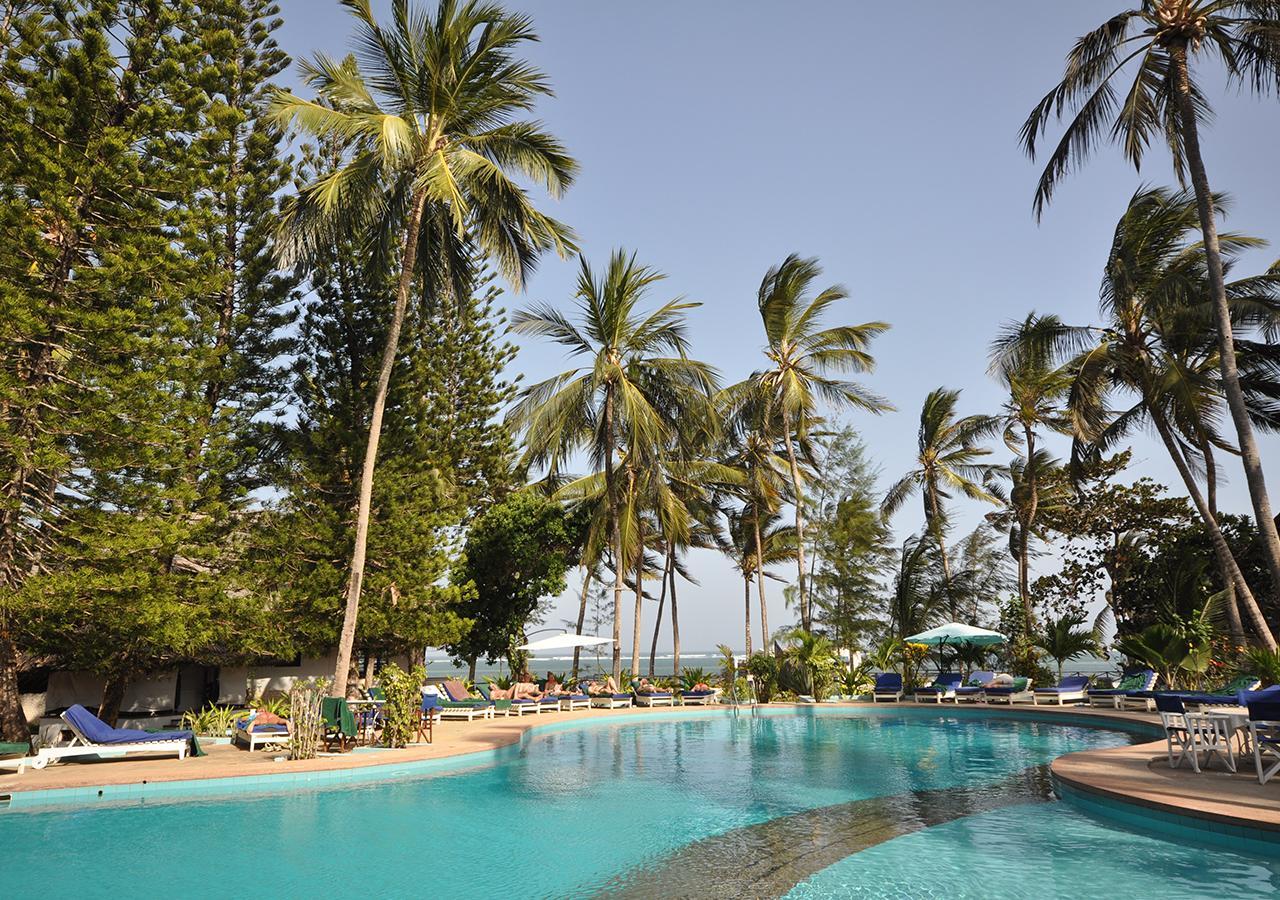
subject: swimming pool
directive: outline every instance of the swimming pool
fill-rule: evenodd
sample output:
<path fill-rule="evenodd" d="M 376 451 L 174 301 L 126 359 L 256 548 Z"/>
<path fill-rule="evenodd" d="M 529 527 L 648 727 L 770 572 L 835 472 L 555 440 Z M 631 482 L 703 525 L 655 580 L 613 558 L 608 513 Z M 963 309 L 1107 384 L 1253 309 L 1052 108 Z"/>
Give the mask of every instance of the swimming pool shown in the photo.
<path fill-rule="evenodd" d="M 839 710 L 827 708 L 782 715 L 648 716 L 535 731 L 521 746 L 480 767 L 382 783 L 212 799 L 121 804 L 0 814 L 0 896 L 75 894 L 81 898 L 116 894 L 122 884 L 205 896 L 249 889 L 287 897 L 324 894 L 416 897 L 649 896 L 966 896 L 1053 896 L 1023 889 L 1054 859 L 1065 894 L 1088 896 L 1071 888 L 1076 869 L 1089 874 L 1093 851 L 1113 845 L 1125 853 L 1102 852 L 1141 889 L 1145 854 L 1164 854 L 1192 870 L 1222 863 L 1223 854 L 1127 832 L 1050 802 L 1046 764 L 1065 751 L 1121 745 L 1135 738 L 1122 731 L 961 711 L 914 709 Z M 1214 874 L 1219 896 L 1280 886 L 1280 864 L 1250 857 L 1234 858 L 1226 890 Z M 1056 828 L 1086 849 L 1059 855 L 1052 848 Z"/>

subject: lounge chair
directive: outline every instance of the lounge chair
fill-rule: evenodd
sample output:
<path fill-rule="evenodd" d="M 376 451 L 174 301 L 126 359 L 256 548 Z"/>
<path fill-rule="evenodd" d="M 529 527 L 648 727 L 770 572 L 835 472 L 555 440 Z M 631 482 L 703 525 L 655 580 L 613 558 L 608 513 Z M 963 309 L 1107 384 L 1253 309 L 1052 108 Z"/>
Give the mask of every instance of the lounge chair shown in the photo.
<path fill-rule="evenodd" d="M 960 673 L 943 673 L 939 674 L 931 685 L 917 688 L 914 693 L 914 699 L 918 702 L 934 702 L 939 704 L 947 699 L 956 700 L 956 690 L 964 678 Z"/>
<path fill-rule="evenodd" d="M 1184 759 L 1189 759 L 1193 770 L 1199 774 L 1200 769 L 1192 732 L 1188 725 L 1186 711 L 1183 703 L 1178 697 L 1170 695 L 1160 695 L 1154 699 L 1166 737 L 1167 753 L 1170 768 L 1178 768 Z M 1176 760 L 1174 754 L 1176 748 L 1177 754 Z"/>
<path fill-rule="evenodd" d="M 634 679 L 631 683 L 632 692 L 636 706 L 652 707 L 657 706 L 674 706 L 674 695 L 670 692 L 652 690 L 645 692 L 639 691 L 639 681 Z"/>
<path fill-rule="evenodd" d="M 1086 690 L 1086 698 L 1089 706 L 1104 706 L 1119 710 L 1123 700 L 1130 695 L 1138 696 L 1151 695 L 1158 677 L 1154 670 L 1142 669 L 1125 673 L 1114 688 L 1090 688 Z"/>
<path fill-rule="evenodd" d="M 13 768 L 20 774 L 24 771 L 25 767 L 31 763 L 30 753 L 31 747 L 30 742 L 0 742 L 0 769 Z"/>
<path fill-rule="evenodd" d="M 1171 692 L 1176 696 L 1180 698 L 1186 706 L 1214 706 L 1237 705 L 1241 692 L 1254 692 L 1261 686 L 1261 680 L 1251 675 L 1244 675 L 1221 687 L 1204 692 L 1188 691 Z"/>
<path fill-rule="evenodd" d="M 1016 702 L 1034 701 L 1034 694 L 1032 690 L 1032 679 L 1023 677 L 1015 677 L 1011 685 L 1001 685 L 993 687 L 985 687 L 982 694 L 984 703 L 1006 703 L 1010 705 Z"/>
<path fill-rule="evenodd" d="M 872 695 L 873 703 L 883 700 L 900 701 L 904 695 L 902 674 L 894 672 L 878 673 L 875 677 Z"/>
<path fill-rule="evenodd" d="M 564 711 L 572 711 L 576 709 L 584 709 L 590 707 L 590 696 L 579 689 L 569 693 L 556 695 L 559 704 L 559 708 Z"/>
<path fill-rule="evenodd" d="M 477 717 L 489 719 L 495 718 L 496 702 L 482 698 L 470 696 L 461 682 L 451 679 L 436 686 L 437 702 L 440 708 L 439 713 L 440 718 L 464 718 L 470 721 Z"/>
<path fill-rule="evenodd" d="M 590 704 L 592 708 L 630 708 L 633 704 L 633 695 L 628 692 L 614 692 L 612 693 L 596 694 L 590 695 Z"/>
<path fill-rule="evenodd" d="M 996 677 L 996 673 L 992 671 L 980 671 L 971 673 L 967 680 L 956 688 L 954 702 L 978 702 L 981 698 L 984 686 Z"/>
<path fill-rule="evenodd" d="M 1247 704 L 1249 715 L 1249 734 L 1259 783 L 1265 785 L 1280 769 L 1280 700 L 1252 700 Z"/>
<path fill-rule="evenodd" d="M 682 705 L 705 705 L 718 702 L 719 689 L 711 689 L 702 691 L 682 690 L 679 692 Z"/>
<path fill-rule="evenodd" d="M 536 714 L 541 711 L 541 706 L 538 701 L 530 699 L 515 700 L 511 699 L 492 699 L 492 683 L 478 684 L 475 688 L 485 701 L 492 704 L 495 714 L 500 713 L 505 716 L 514 715 L 521 718 L 525 713 Z M 474 701 L 468 700 L 457 701 L 466 703 Z"/>
<path fill-rule="evenodd" d="M 290 736 L 288 723 L 255 723 L 256 712 L 234 721 L 232 742 L 241 741 L 247 745 L 248 750 L 252 752 L 260 746 L 278 745 L 288 743 Z"/>
<path fill-rule="evenodd" d="M 34 757 L 25 757 L 26 762 L 17 768 L 20 773 L 26 765 L 41 770 L 51 762 L 70 758 L 135 753 L 153 753 L 176 754 L 179 759 L 185 759 L 189 753 L 198 756 L 199 752 L 193 731 L 147 732 L 136 729 L 112 728 L 80 704 L 76 704 L 66 710 L 61 716 L 75 736 L 68 746 L 41 748 Z"/>
<path fill-rule="evenodd" d="M 1038 705 L 1041 699 L 1051 704 L 1055 702 L 1061 706 L 1068 702 L 1084 702 L 1086 698 L 1086 693 L 1090 680 L 1089 676 L 1069 676 L 1062 679 L 1057 686 L 1034 688 L 1032 697 L 1033 705 Z"/>

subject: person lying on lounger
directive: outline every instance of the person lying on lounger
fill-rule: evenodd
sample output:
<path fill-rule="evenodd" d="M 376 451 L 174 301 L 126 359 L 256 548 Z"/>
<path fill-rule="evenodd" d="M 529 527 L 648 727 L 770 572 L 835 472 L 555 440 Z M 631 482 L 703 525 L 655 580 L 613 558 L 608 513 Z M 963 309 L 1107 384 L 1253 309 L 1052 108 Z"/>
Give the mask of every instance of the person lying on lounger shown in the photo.
<path fill-rule="evenodd" d="M 531 681 L 520 681 L 512 685 L 510 699 L 517 700 L 527 700 L 540 701 L 544 698 L 544 693 L 538 689 L 537 684 Z"/>
<path fill-rule="evenodd" d="M 650 682 L 649 678 L 643 677 L 638 680 L 636 687 L 636 692 L 640 694 L 653 694 L 659 692 L 658 688 Z"/>
<path fill-rule="evenodd" d="M 554 673 L 548 672 L 543 691 L 546 695 L 557 696 L 567 696 L 572 693 L 562 684 L 558 680 Z"/>
<path fill-rule="evenodd" d="M 612 676 L 607 676 L 604 682 L 600 682 L 593 679 L 587 683 L 587 693 L 592 696 L 607 696 L 618 693 L 617 686 Z"/>
<path fill-rule="evenodd" d="M 691 693 L 700 693 L 711 692 L 712 688 L 705 682 L 699 681 L 690 690 Z"/>

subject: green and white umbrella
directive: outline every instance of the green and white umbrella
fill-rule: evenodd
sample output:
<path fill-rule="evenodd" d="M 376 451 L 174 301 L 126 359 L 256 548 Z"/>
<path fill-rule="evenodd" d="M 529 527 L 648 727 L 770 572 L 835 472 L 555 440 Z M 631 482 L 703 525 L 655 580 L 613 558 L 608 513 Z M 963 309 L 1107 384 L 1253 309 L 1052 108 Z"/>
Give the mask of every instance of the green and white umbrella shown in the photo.
<path fill-rule="evenodd" d="M 942 652 L 947 645 L 957 646 L 962 644 L 987 646 L 1005 643 L 1007 639 L 1003 634 L 958 622 L 950 622 L 903 639 L 905 643 L 915 643 L 938 647 L 940 656 L 939 671 L 942 671 Z"/>

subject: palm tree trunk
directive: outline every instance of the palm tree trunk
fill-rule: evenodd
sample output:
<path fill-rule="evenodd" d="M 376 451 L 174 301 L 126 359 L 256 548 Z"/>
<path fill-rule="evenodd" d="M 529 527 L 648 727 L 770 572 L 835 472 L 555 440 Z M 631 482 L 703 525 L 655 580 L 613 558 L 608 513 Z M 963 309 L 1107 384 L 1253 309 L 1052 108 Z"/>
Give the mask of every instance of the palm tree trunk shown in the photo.
<path fill-rule="evenodd" d="M 671 614 L 673 641 L 673 670 L 675 675 L 679 676 L 681 670 L 680 653 L 680 640 L 676 589 L 677 583 L 676 572 L 673 566 L 669 576 L 670 580 Z"/>
<path fill-rule="evenodd" d="M 584 626 L 588 601 L 590 584 L 592 579 L 591 567 L 584 564 L 584 579 L 575 634 L 582 635 Z M 579 674 L 581 647 L 575 647 L 574 651 L 572 672 L 575 680 Z"/>
<path fill-rule="evenodd" d="M 659 605 L 656 616 L 649 658 L 648 675 L 652 678 L 655 674 L 655 666 L 656 652 L 668 586 L 668 576 L 672 562 L 670 542 L 668 542 L 662 577 L 662 585 L 660 593 Z"/>
<path fill-rule="evenodd" d="M 642 519 L 637 514 L 637 556 L 635 570 L 635 604 L 633 630 L 633 643 L 631 667 L 633 677 L 639 677 L 640 668 L 643 589 L 645 550 Z"/>
<path fill-rule="evenodd" d="M 613 407 L 613 389 L 611 385 L 606 390 L 604 409 L 605 425 L 608 447 L 606 458 L 606 487 L 610 512 L 615 575 L 614 588 L 612 672 L 616 685 L 621 679 L 621 606 L 624 585 L 624 559 L 622 553 L 622 543 L 614 462 L 615 441 Z"/>
<path fill-rule="evenodd" d="M 383 419 L 391 376 L 396 362 L 399 339 L 406 313 L 416 260 L 419 231 L 424 210 L 424 195 L 417 191 L 413 198 L 410 219 L 403 238 L 401 268 L 393 315 L 383 352 L 370 420 L 369 433 L 359 486 L 355 539 L 347 588 L 347 595 L 334 675 L 333 696 L 346 696 L 350 664 L 355 636 L 366 557 L 374 475 Z"/>
<path fill-rule="evenodd" d="M 762 650 L 768 654 L 770 646 L 770 639 L 765 588 L 765 575 L 763 569 L 763 550 L 758 507 L 756 507 L 753 516 L 753 520 L 756 556 L 756 566 L 757 590 L 759 598 L 762 636 Z"/>
<path fill-rule="evenodd" d="M 1216 558 L 1220 577 L 1224 585 L 1226 610 L 1230 635 L 1234 644 L 1241 647 L 1246 641 L 1236 593 L 1236 586 L 1229 569 L 1220 558 Z M 1206 497 L 1209 513 L 1218 521 L 1216 462 L 1211 444 L 1202 434 L 1200 444 L 1201 452 L 1205 461 Z"/>
<path fill-rule="evenodd" d="M 935 488 L 931 484 L 926 487 L 929 505 L 929 513 L 928 517 L 939 550 L 944 579 L 944 590 L 950 610 L 952 622 L 956 620 L 957 610 L 951 591 L 951 569 L 946 547 L 940 506 Z"/>
<path fill-rule="evenodd" d="M 749 571 L 744 577 L 745 623 L 745 652 L 748 659 L 752 653 L 752 640 L 750 616 L 751 610 L 750 586 L 751 582 Z"/>
<path fill-rule="evenodd" d="M 1038 490 L 1036 468 L 1034 463 L 1035 445 L 1035 434 L 1032 428 L 1024 426 L 1025 443 L 1027 450 L 1027 472 L 1029 499 L 1025 522 L 1021 524 L 1019 531 L 1019 591 L 1023 608 L 1025 634 L 1030 635 L 1035 632 L 1035 623 L 1029 589 L 1029 538 L 1031 527 L 1037 513 L 1038 501 Z"/>
<path fill-rule="evenodd" d="M 810 633 L 812 624 L 806 593 L 806 572 L 804 542 L 803 488 L 802 481 L 793 442 L 792 427 L 789 413 L 784 413 L 785 444 L 789 463 L 794 495 L 796 540 L 798 573 L 798 599 L 802 630 Z"/>
<path fill-rule="evenodd" d="M 1273 591 L 1280 591 L 1280 538 L 1273 515 L 1256 440 L 1239 380 L 1229 307 L 1226 295 L 1222 259 L 1212 204 L 1212 196 L 1200 148 L 1197 123 L 1189 77 L 1186 40 L 1170 47 L 1175 70 L 1179 109 L 1185 157 L 1197 201 L 1218 335 L 1219 362 L 1224 391 L 1237 434 L 1239 450 L 1254 511 L 1257 529 L 1263 543 Z"/>
<path fill-rule="evenodd" d="M 1216 519 L 1212 514 L 1162 412 L 1156 407 L 1148 405 L 1154 425 L 1183 480 L 1188 493 L 1210 533 L 1215 552 L 1221 564 L 1226 567 L 1239 589 L 1240 597 L 1249 613 L 1254 628 L 1259 638 L 1269 650 L 1277 650 L 1275 639 L 1221 532 Z"/>

